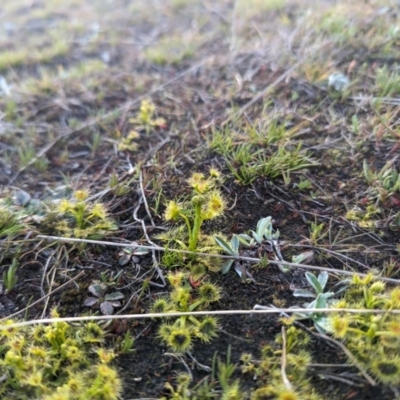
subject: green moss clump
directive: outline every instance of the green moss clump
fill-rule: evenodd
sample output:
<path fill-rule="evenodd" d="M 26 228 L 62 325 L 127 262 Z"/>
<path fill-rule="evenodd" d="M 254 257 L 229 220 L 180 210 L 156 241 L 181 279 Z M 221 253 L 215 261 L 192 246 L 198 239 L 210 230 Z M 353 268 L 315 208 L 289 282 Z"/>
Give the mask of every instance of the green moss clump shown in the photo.
<path fill-rule="evenodd" d="M 384 314 L 367 313 L 353 314 L 344 312 L 331 314 L 329 318 L 332 335 L 343 341 L 359 363 L 380 382 L 387 385 L 400 385 L 400 323 L 398 315 L 389 312 Z M 372 280 L 372 274 L 362 278 L 355 276 L 352 281 L 343 298 L 332 305 L 336 308 L 379 310 L 391 310 L 400 308 L 400 288 L 387 289 L 384 282 Z"/>
<path fill-rule="evenodd" d="M 108 400 L 118 399 L 122 389 L 122 384 L 117 372 L 110 364 L 115 356 L 114 352 L 101 346 L 104 334 L 102 328 L 94 322 L 89 322 L 79 327 L 74 327 L 64 322 L 57 322 L 47 326 L 39 325 L 33 327 L 13 328 L 13 320 L 7 320 L 2 323 L 0 345 L 0 374 L 4 380 L 0 388 L 0 398 L 12 400 L 38 399 L 47 400 L 85 400 L 89 399 Z M 52 311 L 52 317 L 58 317 L 57 311 Z"/>

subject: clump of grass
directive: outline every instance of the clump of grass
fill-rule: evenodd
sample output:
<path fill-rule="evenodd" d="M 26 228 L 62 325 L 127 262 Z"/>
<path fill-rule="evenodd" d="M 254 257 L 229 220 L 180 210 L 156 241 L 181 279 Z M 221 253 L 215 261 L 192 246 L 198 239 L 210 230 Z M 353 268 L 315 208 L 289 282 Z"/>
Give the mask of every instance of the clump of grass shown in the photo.
<path fill-rule="evenodd" d="M 400 94 L 400 75 L 395 71 L 390 71 L 386 65 L 381 68 L 377 69 L 375 81 L 375 89 L 379 97 L 390 97 L 395 96 Z"/>
<path fill-rule="evenodd" d="M 25 49 L 13 49 L 2 52 L 0 58 L 0 71 L 5 70 L 9 68 L 16 67 L 26 64 L 39 63 L 37 64 L 49 62 L 54 58 L 65 55 L 69 51 L 70 45 L 66 41 L 60 38 L 56 38 L 53 43 L 43 46 L 43 48 Z"/>
<path fill-rule="evenodd" d="M 175 379 L 175 387 L 169 382 L 165 383 L 165 388 L 171 392 L 170 396 L 161 398 L 161 400 L 174 399 L 182 399 L 197 398 L 219 398 L 225 400 L 240 400 L 244 399 L 244 394 L 240 387 L 240 383 L 239 379 L 233 379 L 233 375 L 237 369 L 237 365 L 233 364 L 231 360 L 231 348 L 229 345 L 226 360 L 226 361 L 221 360 L 215 353 L 213 358 L 211 376 L 207 376 L 198 383 L 194 385 L 192 384 L 193 378 L 189 373 L 179 373 Z"/>
<path fill-rule="evenodd" d="M 18 262 L 16 258 L 15 257 L 12 261 L 11 265 L 8 267 L 7 271 L 4 271 L 3 276 L 3 283 L 6 289 L 6 293 L 10 292 L 15 286 L 17 283 L 18 279 L 16 274 L 18 266 Z"/>
<path fill-rule="evenodd" d="M 168 64 L 177 65 L 185 60 L 192 58 L 194 56 L 197 46 L 196 41 L 191 38 L 185 38 L 180 35 L 170 35 L 163 37 L 155 44 L 144 50 L 144 57 L 151 62 L 158 65 L 163 66 Z"/>
<path fill-rule="evenodd" d="M 21 65 L 26 61 L 27 55 L 27 51 L 25 50 L 5 50 L 7 51 L 2 51 L 0 59 L 0 71 L 5 70 L 8 68 L 12 67 L 16 67 Z"/>
<path fill-rule="evenodd" d="M 0 205 L 0 237 L 10 236 L 14 236 L 19 234 L 25 229 L 26 225 L 22 224 L 18 215 L 5 205 Z"/>
<path fill-rule="evenodd" d="M 369 166 L 366 160 L 364 160 L 363 165 L 363 171 L 365 179 L 369 183 L 370 187 L 368 191 L 369 196 L 375 199 L 379 202 L 386 202 L 390 197 L 396 193 L 400 192 L 400 174 L 393 166 L 395 159 L 388 161 L 382 168 L 380 171 L 373 171 Z"/>
<path fill-rule="evenodd" d="M 235 134 L 229 129 L 219 130 L 214 130 L 208 144 L 210 148 L 223 156 L 229 169 L 238 181 L 243 184 L 250 184 L 259 177 L 263 176 L 269 178 L 283 177 L 286 183 L 289 183 L 291 173 L 317 164 L 311 158 L 310 153 L 302 150 L 302 143 L 301 141 L 296 145 L 291 144 L 291 139 L 299 130 L 301 126 L 286 128 L 284 123 L 280 125 L 275 119 L 267 123 L 263 122 L 248 125 L 243 130 L 243 134 Z"/>

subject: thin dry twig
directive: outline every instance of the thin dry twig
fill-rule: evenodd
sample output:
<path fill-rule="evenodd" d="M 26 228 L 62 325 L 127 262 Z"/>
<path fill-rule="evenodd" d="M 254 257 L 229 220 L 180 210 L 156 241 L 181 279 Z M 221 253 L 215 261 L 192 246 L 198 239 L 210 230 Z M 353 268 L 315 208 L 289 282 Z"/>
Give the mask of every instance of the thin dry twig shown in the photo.
<path fill-rule="evenodd" d="M 388 125 L 379 113 L 373 108 L 372 109 L 375 113 L 378 118 L 385 128 L 396 137 L 400 139 L 400 134 L 398 133 Z"/>
<path fill-rule="evenodd" d="M 188 373 L 190 377 L 190 380 L 193 381 L 193 376 L 191 371 L 189 367 L 183 358 L 182 354 L 179 354 L 166 352 L 165 351 L 164 356 L 170 356 L 175 358 L 184 365 L 184 366 Z"/>
<path fill-rule="evenodd" d="M 358 387 L 362 387 L 365 386 L 365 383 L 357 383 L 348 379 L 335 375 L 327 373 L 322 374 L 322 375 L 324 379 L 329 379 L 341 382 L 346 384 L 350 386 Z"/>
<path fill-rule="evenodd" d="M 146 225 L 143 219 L 141 219 L 136 215 L 140 207 L 142 202 L 145 204 L 145 209 L 149 216 L 153 226 L 155 226 L 154 221 L 152 220 L 145 196 L 145 195 L 142 183 L 140 186 L 141 190 L 141 197 L 138 205 L 133 212 L 133 216 L 134 220 L 140 223 L 145 236 L 147 241 L 153 246 L 151 247 L 158 247 L 151 240 L 147 232 Z M 162 281 L 164 286 L 167 285 L 162 271 L 159 266 L 157 258 L 155 254 L 155 248 L 151 248 L 152 254 L 153 266 L 157 272 L 158 276 Z M 140 171 L 140 181 L 142 181 L 142 174 Z"/>
<path fill-rule="evenodd" d="M 175 249 L 171 249 L 158 246 L 153 246 L 139 245 L 136 243 L 131 244 L 92 240 L 88 239 L 82 239 L 43 235 L 39 235 L 35 238 L 40 239 L 52 240 L 64 242 L 80 242 L 120 247 L 129 247 L 138 248 L 136 247 L 161 251 L 169 251 L 190 254 L 194 254 L 200 256 L 214 257 L 224 259 L 231 259 L 248 261 L 258 263 L 263 260 L 259 258 L 236 256 L 231 256 L 218 254 L 194 252 L 187 250 Z M 355 272 L 322 267 L 284 261 L 268 260 L 269 263 L 273 265 L 283 265 L 296 268 L 301 268 L 311 270 L 324 271 L 335 274 L 341 275 L 367 277 L 367 274 Z M 372 275 L 373 279 L 399 284 L 400 284 L 400 280 L 396 279 Z"/>
<path fill-rule="evenodd" d="M 144 188 L 143 185 L 143 175 L 142 171 L 140 171 L 139 176 L 139 184 L 142 197 L 146 212 L 151 222 L 152 226 L 155 226 L 155 224 L 152 217 L 145 194 Z M 147 238 L 147 235 L 146 236 Z"/>
<path fill-rule="evenodd" d="M 48 262 L 46 262 L 46 267 L 44 273 L 43 271 L 42 279 L 42 283 L 41 288 L 43 293 L 43 286 L 44 278 L 46 278 L 46 281 L 49 292 L 53 286 L 57 269 L 57 265 L 59 265 L 62 248 L 64 248 L 64 246 L 62 246 L 57 252 L 55 261 L 49 271 L 46 273 L 47 268 L 49 264 L 53 258 L 55 251 L 52 251 L 52 252 L 49 257 Z M 42 317 L 43 319 L 46 314 L 47 308 L 49 303 L 50 297 L 46 297 L 45 304 L 42 311 Z"/>
<path fill-rule="evenodd" d="M 46 277 L 47 282 L 48 290 L 51 291 L 51 286 L 52 288 L 55 280 L 55 276 L 57 269 L 56 265 L 54 265 L 49 272 Z M 48 296 L 45 301 L 45 303 L 42 312 L 42 317 L 43 319 L 46 314 L 50 299 L 50 297 Z M 50 275 L 50 280 L 49 278 Z"/>
<path fill-rule="evenodd" d="M 333 343 L 337 346 L 341 348 L 342 350 L 361 373 L 364 377 L 372 386 L 376 386 L 377 384 L 375 380 L 367 373 L 363 367 L 358 361 L 356 358 L 344 344 L 324 334 L 314 332 L 314 335 L 321 338 L 325 339 L 325 340 Z"/>
<path fill-rule="evenodd" d="M 49 324 L 57 322 L 72 322 L 95 321 L 130 319 L 166 318 L 174 317 L 191 316 L 227 315 L 246 315 L 269 314 L 300 313 L 304 312 L 304 308 L 272 308 L 270 309 L 234 310 L 195 311 L 193 312 L 178 312 L 158 313 L 136 314 L 92 316 L 71 317 L 39 319 L 19 322 L 5 326 L 0 326 L 0 330 L 15 327 L 15 328 L 40 324 Z M 332 308 L 311 308 L 306 310 L 309 312 L 330 313 L 343 312 L 355 314 L 393 314 L 400 315 L 400 309 L 386 310 L 356 309 Z"/>
<path fill-rule="evenodd" d="M 249 343 L 252 342 L 252 339 L 245 339 L 241 337 L 234 335 L 226 331 L 221 328 L 217 329 L 224 334 L 231 337 L 236 339 L 237 340 Z"/>
<path fill-rule="evenodd" d="M 47 275 L 48 268 L 53 258 L 55 251 L 56 250 L 51 250 L 50 254 L 49 254 L 45 264 L 42 276 L 41 283 L 40 287 L 42 296 L 44 296 L 44 281 Z"/>
<path fill-rule="evenodd" d="M 197 367 L 205 371 L 210 372 L 212 371 L 212 368 L 199 362 L 191 353 L 191 352 L 188 351 L 187 354 L 192 360 L 193 364 Z"/>
<path fill-rule="evenodd" d="M 377 385 L 376 384 L 375 380 L 367 373 L 363 367 L 357 360 L 353 354 L 347 348 L 344 344 L 326 335 L 319 333 L 315 332 L 308 328 L 299 321 L 293 322 L 298 326 L 305 330 L 310 334 L 316 337 L 324 339 L 329 343 L 332 343 L 338 347 L 340 347 L 342 350 L 353 363 L 369 383 L 373 386 Z M 287 312 L 282 312 L 282 315 L 288 316 Z M 381 311 L 388 311 L 386 310 L 378 310 Z"/>
<path fill-rule="evenodd" d="M 2 320 L 13 318 L 16 316 L 25 312 L 30 308 L 43 301 L 50 296 L 55 293 L 62 289 L 71 283 L 75 281 L 84 274 L 84 271 L 81 271 L 80 273 L 55 289 L 47 294 L 36 301 L 30 304 L 26 307 L 8 316 L 1 319 Z"/>

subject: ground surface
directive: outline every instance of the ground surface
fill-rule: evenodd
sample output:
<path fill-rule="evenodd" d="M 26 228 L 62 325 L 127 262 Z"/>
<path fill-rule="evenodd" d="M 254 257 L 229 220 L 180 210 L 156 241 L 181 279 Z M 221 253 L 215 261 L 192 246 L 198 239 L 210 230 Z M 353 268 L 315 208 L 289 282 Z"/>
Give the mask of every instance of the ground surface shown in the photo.
<path fill-rule="evenodd" d="M 121 243 L 164 244 L 156 235 L 173 225 L 163 217 L 167 201 L 191 195 L 186 181 L 194 171 L 206 173 L 211 166 L 223 172 L 222 192 L 229 208 L 222 217 L 205 223 L 204 233 L 222 232 L 228 237 L 255 229 L 260 218 L 271 216 L 280 232 L 281 250 L 286 261 L 300 252 L 314 250 L 312 265 L 364 273 L 369 271 L 399 280 L 400 190 L 392 171 L 398 171 L 400 84 L 398 65 L 400 58 L 399 7 L 395 1 L 319 2 L 311 8 L 308 2 L 271 0 L 205 1 L 55 1 L 2 0 L 0 7 L 0 177 L 3 199 L 15 196 L 11 207 L 36 209 L 23 222 L 31 226 L 17 237 L 2 236 L 1 267 L 4 272 L 18 254 L 17 285 L 0 296 L 3 318 L 52 293 L 20 314 L 29 320 L 46 316 L 55 305 L 62 316 L 101 315 L 98 306 L 84 307 L 92 281 L 103 279 L 125 295 L 117 314 L 147 313 L 155 299 L 171 289 L 162 280 L 169 273 L 159 251 L 121 266 L 119 249 L 111 246 L 60 244 L 35 238 L 39 234 L 60 235 L 51 223 L 43 224 L 43 203 L 48 207 L 77 189 L 89 189 L 91 200 L 104 202 L 117 226 L 105 240 Z M 116 364 L 124 382 L 123 399 L 157 398 L 170 395 L 164 383 L 174 381 L 177 371 L 191 370 L 194 384 L 210 374 L 194 364 L 189 356 L 174 356 L 157 335 L 159 320 L 142 319 L 111 323 L 110 340 L 129 332 L 135 337 L 134 353 L 119 356 Z M 288 307 L 303 302 L 293 297 L 293 289 L 307 287 L 303 269 L 293 269 L 285 274 L 275 265 L 261 267 L 247 266 L 255 281 L 244 283 L 232 269 L 227 275 L 211 270 L 206 278 L 222 288 L 222 298 L 207 309 L 219 310 L 251 310 L 256 304 Z M 229 346 L 235 364 L 245 352 L 259 358 L 262 345 L 272 343 L 282 327 L 278 315 L 219 316 L 220 333 L 208 344 L 196 341 L 190 353 L 199 363 L 210 366 L 215 352 L 224 360 Z M 394 399 L 395 392 L 383 384 L 372 387 L 359 377 L 357 368 L 347 367 L 310 367 L 309 378 L 323 399 Z M 345 364 L 347 359 L 340 348 L 330 348 L 322 339 L 313 338 L 309 346 L 315 363 Z M 245 399 L 260 385 L 250 374 L 243 375 L 236 370 Z M 334 72 L 348 76 L 350 85 L 335 91 Z M 367 179 L 365 170 L 378 174 L 389 161 L 392 175 Z M 156 107 L 148 119 L 139 111 L 145 99 Z M 53 290 L 80 274 L 74 281 L 52 294 Z M 304 169 L 293 161 L 297 157 L 307 165 Z M 341 274 L 330 274 L 333 284 Z"/>

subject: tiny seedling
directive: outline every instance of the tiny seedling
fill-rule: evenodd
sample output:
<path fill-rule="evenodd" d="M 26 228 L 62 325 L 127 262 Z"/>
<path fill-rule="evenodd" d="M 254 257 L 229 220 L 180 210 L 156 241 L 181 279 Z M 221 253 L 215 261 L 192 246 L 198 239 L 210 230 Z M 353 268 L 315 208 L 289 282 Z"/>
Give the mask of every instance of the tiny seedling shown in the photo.
<path fill-rule="evenodd" d="M 305 289 L 296 289 L 293 294 L 296 297 L 307 297 L 316 298 L 319 294 L 323 295 L 327 298 L 331 297 L 335 294 L 332 292 L 323 293 L 326 286 L 329 276 L 326 271 L 322 271 L 318 276 L 318 278 L 313 274 L 309 272 L 305 272 L 305 276 L 313 291 L 313 292 L 309 290 Z"/>
<path fill-rule="evenodd" d="M 297 183 L 297 187 L 301 190 L 309 189 L 312 188 L 312 184 L 310 180 L 306 179 L 305 180 L 301 180 L 299 181 L 301 182 Z"/>
<path fill-rule="evenodd" d="M 343 74 L 339 72 L 337 72 L 330 75 L 328 81 L 328 86 L 329 88 L 339 92 L 342 92 L 349 86 L 350 82 L 349 78 Z"/>
<path fill-rule="evenodd" d="M 134 338 L 129 331 L 127 331 L 124 336 L 122 340 L 118 343 L 118 350 L 120 354 L 128 354 L 134 352 L 133 346 L 134 346 L 135 339 Z"/>
<path fill-rule="evenodd" d="M 400 192 L 400 173 L 393 168 L 394 158 L 385 164 L 380 171 L 372 171 L 369 166 L 366 160 L 364 160 L 363 165 L 363 173 L 366 180 L 370 185 L 369 191 L 375 199 L 376 197 L 379 202 L 384 202 L 390 197 L 394 194 Z"/>
<path fill-rule="evenodd" d="M 313 322 L 315 327 L 319 332 L 324 334 L 329 331 L 329 319 L 321 313 L 317 311 L 311 311 L 313 312 L 296 313 L 295 316 L 299 319 L 311 319 Z M 323 294 L 319 294 L 313 302 L 305 304 L 305 309 L 323 309 L 328 307 L 327 297 Z"/>
<path fill-rule="evenodd" d="M 3 273 L 3 283 L 8 293 L 9 292 L 15 287 L 15 286 L 17 282 L 17 277 L 16 275 L 18 264 L 17 260 L 14 258 L 11 264 L 8 269 L 8 270 Z"/>
<path fill-rule="evenodd" d="M 263 245 L 266 243 L 271 249 L 274 254 L 277 261 L 284 261 L 283 257 L 280 250 L 279 239 L 280 233 L 277 229 L 274 233 L 272 222 L 272 217 L 268 216 L 259 220 L 258 222 L 256 231 L 252 231 L 252 239 L 249 235 L 243 234 L 239 235 L 242 242 L 246 245 L 250 247 L 254 246 L 256 244 L 261 245 L 260 249 L 263 250 Z M 290 269 L 290 267 L 283 265 L 279 265 L 279 269 L 283 272 L 288 272 Z"/>
<path fill-rule="evenodd" d="M 228 254 L 234 256 L 238 256 L 239 254 L 236 248 L 237 241 L 251 248 L 258 247 L 257 253 L 262 256 L 267 250 L 273 253 L 277 261 L 284 261 L 283 257 L 280 250 L 279 239 L 280 234 L 279 230 L 274 231 L 272 224 L 272 217 L 268 216 L 268 217 L 263 218 L 258 221 L 256 231 L 251 231 L 252 236 L 246 234 L 234 235 L 231 240 L 231 244 L 227 243 L 224 239 L 220 237 L 214 238 L 219 246 Z M 288 272 L 291 268 L 281 263 L 278 267 L 283 272 Z M 231 262 L 225 262 L 223 271 L 228 272 L 232 265 L 233 261 Z M 239 266 L 235 268 L 240 277 L 244 274 L 238 270 Z M 263 259 L 267 259 L 264 256 Z"/>
<path fill-rule="evenodd" d="M 319 224 L 315 222 L 311 222 L 310 227 L 310 241 L 314 244 L 315 244 L 320 240 L 327 235 L 328 232 L 323 232 L 325 225 L 324 223 Z"/>
<path fill-rule="evenodd" d="M 5 204 L 4 206 L 0 204 L 0 237 L 17 235 L 22 232 L 25 228 L 23 224 L 19 223 L 19 218 L 17 213 L 12 211 L 9 206 Z"/>
<path fill-rule="evenodd" d="M 345 290 L 346 285 L 349 281 L 345 280 L 341 281 L 335 286 L 344 285 L 342 288 L 335 292 L 334 291 L 324 292 L 329 276 L 326 271 L 322 271 L 317 277 L 313 274 L 309 272 L 305 272 L 305 276 L 312 290 L 304 289 L 297 289 L 292 293 L 296 297 L 302 297 L 315 298 L 312 302 L 303 304 L 306 309 L 322 309 L 330 307 L 331 303 L 332 303 L 331 298 Z M 295 314 L 300 319 L 310 319 L 313 321 L 314 325 L 319 332 L 324 334 L 330 331 L 330 326 L 329 317 L 325 316 L 321 313 L 316 311 L 300 313 Z"/>
<path fill-rule="evenodd" d="M 218 236 L 214 236 L 214 239 L 219 246 L 229 255 L 237 257 L 239 256 L 239 239 L 237 235 L 233 235 L 232 239 L 231 239 L 230 243 L 226 242 L 222 237 Z M 233 259 L 228 259 L 223 265 L 221 269 L 222 274 L 227 274 L 229 271 L 232 265 L 235 260 Z"/>
<path fill-rule="evenodd" d="M 118 263 L 120 266 L 124 266 L 131 262 L 134 264 L 138 264 L 140 260 L 138 256 L 146 255 L 149 251 L 147 249 L 138 247 L 137 248 L 131 247 L 125 247 L 118 255 Z"/>
<path fill-rule="evenodd" d="M 243 264 L 238 261 L 234 259 L 228 259 L 222 266 L 221 271 L 223 274 L 227 274 L 233 265 L 236 272 L 243 281 L 247 282 L 251 281 L 254 282 L 254 279 L 244 266 Z M 239 249 L 240 240 L 240 236 L 234 234 L 230 243 L 226 242 L 225 239 L 219 236 L 214 236 L 215 242 L 227 253 L 232 256 L 236 257 L 240 256 Z"/>
<path fill-rule="evenodd" d="M 301 264 L 307 264 L 314 258 L 314 254 L 316 254 L 312 251 L 308 251 L 301 253 L 298 255 L 296 255 L 292 256 L 292 263 Z"/>
<path fill-rule="evenodd" d="M 277 229 L 274 234 L 273 230 L 272 221 L 272 217 L 268 215 L 268 217 L 260 219 L 257 224 L 256 231 L 251 231 L 253 238 L 257 243 L 261 245 L 265 239 L 270 241 L 274 241 L 279 239 L 280 233 Z M 254 241 L 250 238 L 246 235 L 242 234 L 241 237 L 246 239 L 250 239 L 249 246 L 254 245 Z"/>
<path fill-rule="evenodd" d="M 95 283 L 90 285 L 88 289 L 95 297 L 89 297 L 84 301 L 84 306 L 91 307 L 100 302 L 100 309 L 103 315 L 109 315 L 113 314 L 115 308 L 121 307 L 121 302 L 119 301 L 125 297 L 123 293 L 117 291 L 112 293 L 106 294 L 108 287 L 105 283 Z"/>

